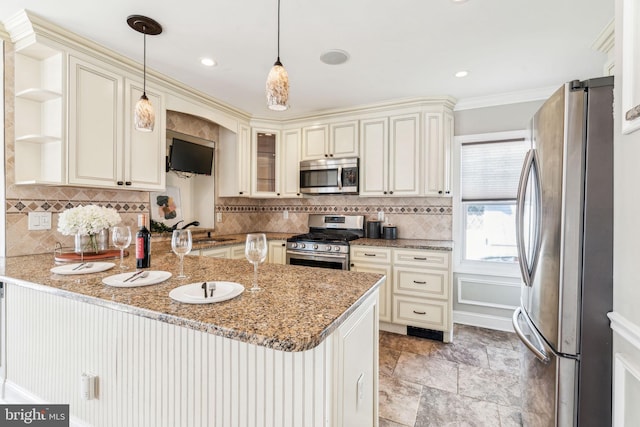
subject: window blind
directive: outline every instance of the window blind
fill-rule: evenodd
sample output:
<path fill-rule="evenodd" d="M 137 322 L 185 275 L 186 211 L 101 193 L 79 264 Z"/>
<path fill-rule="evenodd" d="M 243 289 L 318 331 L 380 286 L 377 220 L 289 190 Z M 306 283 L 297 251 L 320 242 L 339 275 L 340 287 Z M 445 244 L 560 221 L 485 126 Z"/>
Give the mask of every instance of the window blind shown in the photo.
<path fill-rule="evenodd" d="M 461 145 L 461 197 L 463 202 L 482 201 L 497 201 L 516 200 L 517 192 L 521 169 L 528 147 L 523 138 L 518 140 L 494 141 L 470 143 Z"/>

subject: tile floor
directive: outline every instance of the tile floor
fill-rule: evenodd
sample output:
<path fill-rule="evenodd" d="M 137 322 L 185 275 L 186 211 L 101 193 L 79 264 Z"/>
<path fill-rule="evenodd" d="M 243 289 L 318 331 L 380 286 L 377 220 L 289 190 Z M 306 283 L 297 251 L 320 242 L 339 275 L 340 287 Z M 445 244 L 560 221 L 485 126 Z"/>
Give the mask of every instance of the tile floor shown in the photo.
<path fill-rule="evenodd" d="M 379 367 L 379 407 L 380 427 L 477 426 L 506 427 L 521 426 L 520 403 L 521 393 L 519 379 L 520 342 L 515 334 L 462 325 L 454 325 L 454 343 L 447 344 L 422 338 L 412 337 L 380 331 Z"/>

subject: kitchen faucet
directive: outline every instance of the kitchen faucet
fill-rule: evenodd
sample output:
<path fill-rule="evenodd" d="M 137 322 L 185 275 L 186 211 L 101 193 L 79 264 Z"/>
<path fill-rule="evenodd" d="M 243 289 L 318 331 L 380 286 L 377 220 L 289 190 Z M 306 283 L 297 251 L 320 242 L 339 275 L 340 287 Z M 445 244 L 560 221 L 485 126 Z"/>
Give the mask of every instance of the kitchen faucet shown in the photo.
<path fill-rule="evenodd" d="M 200 225 L 199 221 L 193 221 L 181 227 L 181 229 L 185 229 L 189 227 L 190 226 L 198 226 Z M 172 230 L 176 230 L 178 228 L 178 224 L 179 224 L 182 222 L 184 222 L 184 220 L 180 220 L 172 226 Z"/>

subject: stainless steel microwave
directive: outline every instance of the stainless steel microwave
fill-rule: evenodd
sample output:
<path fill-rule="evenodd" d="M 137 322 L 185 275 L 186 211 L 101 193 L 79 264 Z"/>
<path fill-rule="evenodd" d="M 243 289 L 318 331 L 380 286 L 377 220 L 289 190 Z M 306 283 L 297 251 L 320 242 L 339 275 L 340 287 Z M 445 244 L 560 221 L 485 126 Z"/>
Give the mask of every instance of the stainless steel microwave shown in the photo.
<path fill-rule="evenodd" d="M 306 194 L 358 194 L 359 190 L 359 159 L 354 157 L 352 158 L 336 158 L 312 160 L 300 161 L 300 192 Z"/>

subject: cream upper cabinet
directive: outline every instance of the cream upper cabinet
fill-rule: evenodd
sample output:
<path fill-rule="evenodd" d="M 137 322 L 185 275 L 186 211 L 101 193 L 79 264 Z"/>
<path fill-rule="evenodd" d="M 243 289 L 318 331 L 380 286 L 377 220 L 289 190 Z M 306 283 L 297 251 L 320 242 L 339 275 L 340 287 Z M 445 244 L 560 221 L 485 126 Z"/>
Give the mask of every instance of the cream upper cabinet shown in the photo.
<path fill-rule="evenodd" d="M 134 124 L 134 115 L 135 105 L 144 92 L 142 82 L 125 79 L 124 140 L 124 154 L 120 159 L 124 162 L 123 174 L 117 182 L 124 181 L 125 186 L 130 185 L 131 189 L 150 190 L 165 189 L 166 167 L 166 131 L 164 107 L 164 97 L 161 92 L 147 85 L 146 94 L 153 106 L 156 114 L 154 130 L 150 132 L 144 132 L 136 130 Z"/>
<path fill-rule="evenodd" d="M 121 177 L 122 167 L 118 160 L 123 157 L 123 114 L 121 108 L 124 104 L 124 79 L 120 74 L 89 63 L 70 55 L 69 62 L 69 125 L 68 134 L 69 142 L 68 153 L 69 163 L 68 180 L 70 184 L 81 185 L 116 186 Z"/>
<path fill-rule="evenodd" d="M 313 125 L 315 126 L 303 127 L 302 130 L 302 137 L 301 160 L 319 159 L 322 158 L 329 157 L 329 132 L 328 125 Z"/>
<path fill-rule="evenodd" d="M 359 157 L 359 131 L 358 120 L 355 121 L 350 121 L 330 124 L 329 129 L 330 133 L 329 148 L 329 157 Z"/>
<path fill-rule="evenodd" d="M 220 126 L 218 146 L 216 153 L 217 173 L 218 181 L 216 184 L 219 197 L 247 197 L 251 195 L 250 183 L 251 171 L 251 134 L 250 127 L 244 124 L 239 124 L 237 134 Z"/>
<path fill-rule="evenodd" d="M 278 183 L 280 196 L 288 198 L 301 197 L 299 190 L 299 163 L 300 143 L 301 133 L 299 129 L 290 129 L 282 131 L 282 137 L 278 152 L 280 169 L 279 172 L 280 178 Z"/>
<path fill-rule="evenodd" d="M 121 73 L 109 67 L 97 65 L 74 56 L 69 56 L 69 117 L 68 140 L 68 185 L 108 187 L 122 189 L 147 190 L 164 189 L 165 181 L 164 161 L 165 149 L 164 98 L 159 92 L 148 88 L 147 95 L 156 111 L 156 124 L 153 131 L 148 133 L 137 131 L 133 128 L 132 114 L 134 106 L 142 92 L 140 84 L 124 78 Z"/>
<path fill-rule="evenodd" d="M 388 189 L 389 195 L 400 196 L 411 196 L 420 194 L 419 184 L 420 170 L 420 115 L 417 113 L 398 116 L 391 116 L 389 123 L 389 180 Z"/>
<path fill-rule="evenodd" d="M 298 184 L 299 145 L 300 133 L 297 129 L 281 131 L 254 128 L 252 140 L 252 196 L 262 198 L 292 198 L 299 197 Z"/>
<path fill-rule="evenodd" d="M 388 118 L 384 117 L 383 118 L 369 119 L 360 121 L 360 133 L 362 140 L 361 144 L 360 171 L 360 196 L 381 196 L 387 194 L 388 170 L 387 154 L 389 142 L 388 139 Z"/>
<path fill-rule="evenodd" d="M 425 166 L 424 171 L 424 196 L 451 196 L 451 147 L 454 129 L 454 125 L 453 114 L 447 110 L 446 112 L 424 113 L 424 143 L 425 151 L 424 162 Z"/>
<path fill-rule="evenodd" d="M 362 142 L 360 148 L 361 154 L 360 196 L 402 196 L 419 195 L 419 159 L 420 146 L 419 132 L 420 126 L 419 113 L 363 120 L 359 123 Z"/>
<path fill-rule="evenodd" d="M 301 160 L 307 160 L 338 157 L 359 157 L 359 135 L 358 120 L 337 123 L 317 125 L 310 126 L 302 128 L 302 139 Z"/>

